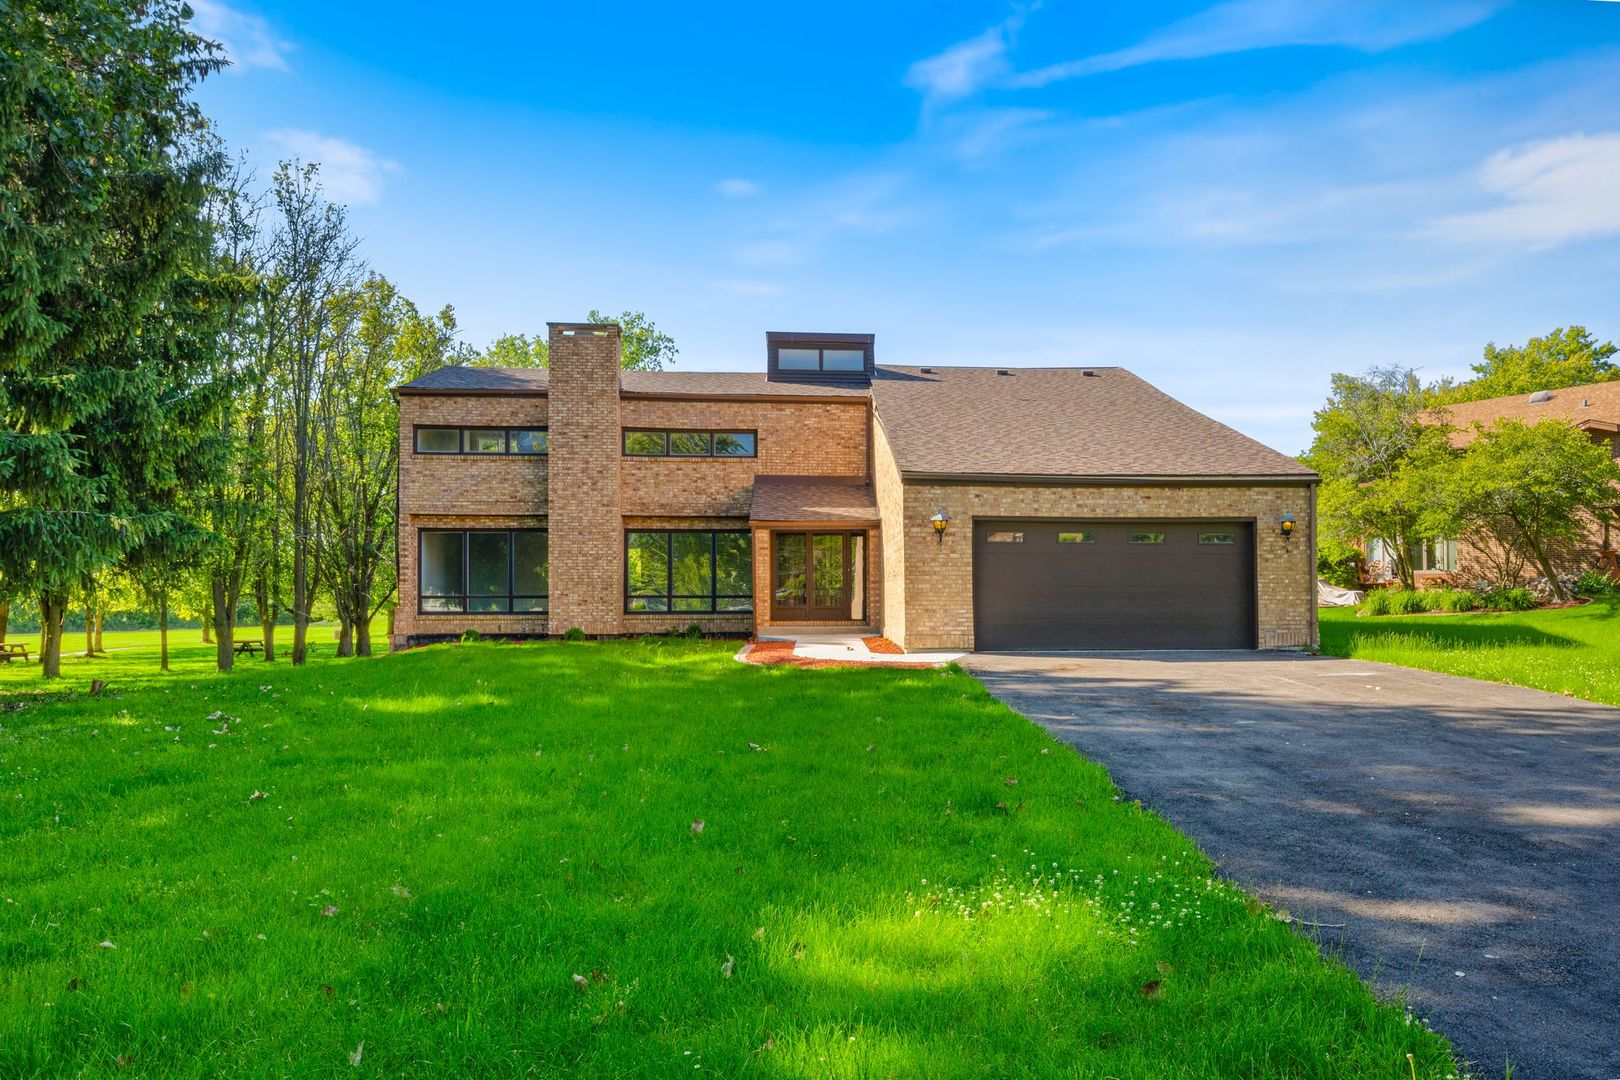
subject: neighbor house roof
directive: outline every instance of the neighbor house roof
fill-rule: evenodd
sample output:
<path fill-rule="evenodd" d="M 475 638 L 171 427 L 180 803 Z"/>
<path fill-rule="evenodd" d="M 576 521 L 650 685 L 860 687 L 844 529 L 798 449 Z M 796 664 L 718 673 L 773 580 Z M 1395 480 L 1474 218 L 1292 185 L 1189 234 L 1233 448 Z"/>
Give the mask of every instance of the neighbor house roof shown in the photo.
<path fill-rule="evenodd" d="M 803 523 L 820 522 L 863 523 L 879 521 L 879 512 L 872 486 L 862 477 L 762 475 L 755 477 L 750 518 L 754 523 Z"/>
<path fill-rule="evenodd" d="M 1472 429 L 1475 424 L 1487 426 L 1499 420 L 1512 419 L 1534 424 L 1542 420 L 1560 420 L 1589 431 L 1620 432 L 1620 380 L 1580 385 L 1534 394 L 1521 394 L 1452 404 L 1429 414 L 1446 421 L 1461 430 L 1453 434 L 1452 444 L 1461 446 L 1471 442 L 1474 436 Z"/>
<path fill-rule="evenodd" d="M 1110 479 L 1179 479 L 1266 478 L 1308 481 L 1317 475 L 1304 465 L 1176 401 L 1128 371 L 1115 367 L 1075 368 L 879 367 L 871 386 L 876 412 L 901 473 L 912 475 Z"/>

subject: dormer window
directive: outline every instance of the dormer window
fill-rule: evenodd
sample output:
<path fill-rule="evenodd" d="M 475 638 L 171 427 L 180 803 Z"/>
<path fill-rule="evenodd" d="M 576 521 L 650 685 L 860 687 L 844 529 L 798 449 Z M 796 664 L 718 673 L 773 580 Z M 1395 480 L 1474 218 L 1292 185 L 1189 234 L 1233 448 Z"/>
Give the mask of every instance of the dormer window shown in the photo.
<path fill-rule="evenodd" d="M 768 378 L 779 381 L 814 382 L 863 385 L 868 382 L 874 367 L 874 336 L 867 334 L 826 334 L 771 332 L 767 334 Z"/>

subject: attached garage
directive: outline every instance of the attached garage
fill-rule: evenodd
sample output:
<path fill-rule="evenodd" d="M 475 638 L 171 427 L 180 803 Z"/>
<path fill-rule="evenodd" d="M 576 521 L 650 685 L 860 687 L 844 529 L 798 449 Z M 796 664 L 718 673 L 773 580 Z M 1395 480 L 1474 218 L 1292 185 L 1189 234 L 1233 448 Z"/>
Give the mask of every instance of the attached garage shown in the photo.
<path fill-rule="evenodd" d="M 1256 649 L 1255 531 L 1252 521 L 1071 521 L 979 520 L 973 529 L 973 588 L 975 643 L 980 650 Z"/>

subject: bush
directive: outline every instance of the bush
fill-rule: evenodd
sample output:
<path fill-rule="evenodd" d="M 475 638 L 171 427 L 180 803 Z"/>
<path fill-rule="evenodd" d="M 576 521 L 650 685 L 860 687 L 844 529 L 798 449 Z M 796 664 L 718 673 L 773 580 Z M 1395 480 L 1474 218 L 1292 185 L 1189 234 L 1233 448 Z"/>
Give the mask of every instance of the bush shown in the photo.
<path fill-rule="evenodd" d="M 586 635 L 582 629 L 577 627 L 572 627 L 565 631 L 562 637 L 564 641 L 573 642 L 581 642 L 586 640 Z"/>
<path fill-rule="evenodd" d="M 1504 611 L 1519 611 L 1532 610 L 1538 606 L 1536 598 L 1529 589 L 1522 587 L 1491 589 L 1481 595 L 1482 605 L 1489 610 Z"/>
<path fill-rule="evenodd" d="M 1337 540 L 1323 540 L 1319 543 L 1317 577 L 1339 588 L 1352 589 L 1360 588 L 1360 565 L 1363 555 L 1362 550 Z"/>
<path fill-rule="evenodd" d="M 481 640 L 481 636 L 479 632 L 472 629 L 468 629 L 463 632 L 460 638 L 461 643 L 474 643 Z"/>
<path fill-rule="evenodd" d="M 700 639 L 703 635 L 702 627 L 698 624 L 694 623 L 688 625 L 685 629 L 684 633 L 687 638 L 693 640 Z"/>
<path fill-rule="evenodd" d="M 1423 590 L 1394 590 L 1390 602 L 1390 613 L 1396 615 L 1406 615 L 1426 613 L 1432 609 L 1428 596 Z"/>
<path fill-rule="evenodd" d="M 1606 598 L 1620 593 L 1620 586 L 1604 572 L 1596 569 L 1586 569 L 1578 575 L 1574 583 L 1574 592 L 1578 595 L 1593 598 Z"/>
<path fill-rule="evenodd" d="M 1431 610 L 1449 612 L 1465 612 L 1480 609 L 1481 599 L 1475 592 L 1453 589 L 1430 590 L 1429 599 Z"/>
<path fill-rule="evenodd" d="M 1369 591 L 1359 609 L 1361 614 L 1368 616 L 1381 616 L 1390 614 L 1391 608 L 1391 599 L 1395 591 L 1387 589 L 1375 589 Z"/>

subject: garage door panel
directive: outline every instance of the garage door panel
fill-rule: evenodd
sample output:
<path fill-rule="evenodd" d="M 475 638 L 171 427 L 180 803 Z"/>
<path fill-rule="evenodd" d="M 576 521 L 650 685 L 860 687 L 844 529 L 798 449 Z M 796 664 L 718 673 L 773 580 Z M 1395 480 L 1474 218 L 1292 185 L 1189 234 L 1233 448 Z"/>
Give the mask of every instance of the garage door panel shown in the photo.
<path fill-rule="evenodd" d="M 1253 524 L 1161 521 L 1136 523 L 987 521 L 974 524 L 974 590 L 976 642 L 980 649 L 1043 649 L 1254 648 Z M 1085 535 L 1089 543 L 1060 543 L 1059 534 Z M 992 543 L 991 536 L 1022 536 L 1020 543 Z M 1161 542 L 1131 543 L 1133 537 Z"/>

